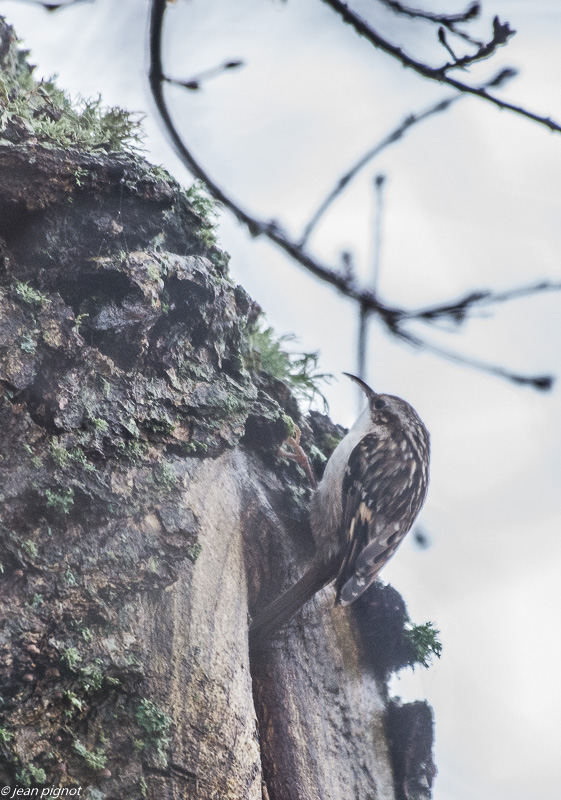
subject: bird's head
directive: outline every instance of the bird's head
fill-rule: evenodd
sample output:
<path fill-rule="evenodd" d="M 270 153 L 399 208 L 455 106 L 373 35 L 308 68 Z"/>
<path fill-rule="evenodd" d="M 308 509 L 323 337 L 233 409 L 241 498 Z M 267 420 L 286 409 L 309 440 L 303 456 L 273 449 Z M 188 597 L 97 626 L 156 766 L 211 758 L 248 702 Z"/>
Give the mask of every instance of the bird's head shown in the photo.
<path fill-rule="evenodd" d="M 424 425 L 416 412 L 411 405 L 401 398 L 392 395 L 377 393 L 360 378 L 354 375 L 345 372 L 344 374 L 356 383 L 364 392 L 368 403 L 368 407 L 372 422 L 376 425 L 398 425 L 405 431 L 411 432 L 422 430 L 426 443 L 427 450 L 429 436 Z"/>

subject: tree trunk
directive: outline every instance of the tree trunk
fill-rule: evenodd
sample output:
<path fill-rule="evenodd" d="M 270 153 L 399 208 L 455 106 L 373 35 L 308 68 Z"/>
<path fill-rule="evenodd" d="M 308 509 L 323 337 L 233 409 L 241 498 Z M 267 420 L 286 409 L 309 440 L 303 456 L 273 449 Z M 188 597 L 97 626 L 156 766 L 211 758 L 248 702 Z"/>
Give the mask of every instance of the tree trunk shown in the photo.
<path fill-rule="evenodd" d="M 432 779 L 431 716 L 388 727 L 386 678 L 396 659 L 373 657 L 368 636 L 380 597 L 372 594 L 358 616 L 333 606 L 331 589 L 325 590 L 251 658 L 248 651 L 248 611 L 255 611 L 298 577 L 314 551 L 305 515 L 309 489 L 297 466 L 277 456 L 293 421 L 303 430 L 303 444 L 329 451 L 336 428 L 317 414 L 305 421 L 285 384 L 253 368 L 247 331 L 258 311 L 244 291 L 227 277 L 227 258 L 212 242 L 212 228 L 172 179 L 140 159 L 124 154 L 63 148 L 40 139 L 33 120 L 62 114 L 35 92 L 30 120 L 10 111 L 0 141 L 0 365 L 1 591 L 3 626 L 0 636 L 1 713 L 0 734 L 0 783 L 40 796 L 45 787 L 65 787 L 67 796 L 102 798 L 325 800 L 429 798 Z M 29 72 L 15 52 L 10 30 L 0 20 L 0 59 L 13 96 L 29 97 Z M 425 746 L 414 757 L 410 733 Z"/>

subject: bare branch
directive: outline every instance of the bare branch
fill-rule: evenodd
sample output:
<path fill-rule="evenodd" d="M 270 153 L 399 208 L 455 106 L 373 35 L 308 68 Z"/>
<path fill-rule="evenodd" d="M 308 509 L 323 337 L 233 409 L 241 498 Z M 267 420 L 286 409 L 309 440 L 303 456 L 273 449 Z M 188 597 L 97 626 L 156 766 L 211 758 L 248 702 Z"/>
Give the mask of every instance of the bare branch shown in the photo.
<path fill-rule="evenodd" d="M 447 318 L 459 325 L 467 319 L 471 311 L 478 307 L 487 306 L 545 292 L 561 291 L 561 283 L 543 281 L 539 283 L 500 292 L 494 292 L 487 290 L 473 292 L 454 302 L 425 308 L 403 315 L 402 319 L 416 319 L 427 322 L 434 322 L 443 318 Z"/>
<path fill-rule="evenodd" d="M 458 59 L 448 42 L 446 38 L 446 33 L 445 28 L 441 26 L 438 31 L 438 39 L 439 41 L 447 51 L 449 55 L 450 55 L 454 62 L 458 62 Z"/>
<path fill-rule="evenodd" d="M 512 372 L 502 367 L 466 357 L 454 352 L 436 346 L 398 327 L 393 333 L 399 338 L 415 347 L 442 357 L 451 362 L 467 366 L 510 381 L 519 385 L 526 385 L 541 391 L 549 391 L 553 386 L 555 379 L 552 375 L 528 376 Z"/>
<path fill-rule="evenodd" d="M 540 116 L 529 111 L 524 108 L 502 100 L 481 87 L 474 87 L 457 80 L 446 74 L 447 67 L 433 68 L 410 57 L 397 46 L 389 42 L 381 36 L 363 19 L 340 0 L 321 0 L 329 6 L 348 24 L 353 27 L 357 34 L 366 38 L 372 45 L 395 58 L 404 66 L 412 69 L 425 78 L 451 86 L 460 92 L 477 96 L 502 109 L 508 110 L 542 125 L 555 132 L 561 132 L 561 125 L 550 118 Z"/>
<path fill-rule="evenodd" d="M 444 29 L 441 27 L 439 31 L 439 39 L 451 55 L 454 60 L 441 68 L 444 71 L 457 68 L 465 68 L 473 63 L 486 59 L 493 55 L 500 46 L 507 44 L 509 38 L 517 32 L 510 28 L 509 23 L 501 23 L 496 15 L 493 21 L 493 37 L 489 42 L 482 44 L 474 54 L 465 56 L 457 59 L 446 41 Z"/>
<path fill-rule="evenodd" d="M 266 221 L 257 219 L 245 211 L 216 184 L 193 156 L 175 127 L 166 104 L 163 89 L 166 77 L 163 71 L 161 46 L 163 22 L 167 0 L 152 0 L 150 35 L 150 62 L 149 81 L 155 104 L 170 138 L 184 164 L 195 177 L 203 181 L 213 197 L 231 211 L 239 221 L 245 225 L 253 236 L 264 235 L 315 276 L 334 287 L 345 296 L 354 301 L 367 311 L 376 314 L 384 324 L 389 333 L 417 347 L 423 348 L 458 363 L 462 363 L 521 384 L 527 384 L 541 390 L 549 389 L 554 381 L 550 376 L 533 377 L 521 376 L 504 369 L 466 358 L 434 346 L 400 328 L 400 321 L 407 319 L 433 320 L 447 316 L 453 318 L 466 314 L 469 307 L 479 304 L 497 302 L 536 292 L 561 289 L 561 284 L 545 283 L 501 293 L 479 292 L 457 301 L 439 306 L 412 311 L 385 305 L 374 292 L 359 288 L 356 284 L 353 271 L 348 266 L 342 270 L 336 270 L 322 263 L 308 253 L 300 243 L 292 241 L 274 220 Z M 494 79 L 494 86 L 510 76 L 511 71 L 506 69 Z"/>
<path fill-rule="evenodd" d="M 479 16 L 481 9 L 480 3 L 476 2 L 467 8 L 465 12 L 460 12 L 456 14 L 441 14 L 408 7 L 394 0 L 378 0 L 397 14 L 404 16 L 421 19 L 445 28 L 458 37 L 477 47 L 481 47 L 484 43 L 473 38 L 464 31 L 456 27 L 460 24 L 469 23 Z"/>
<path fill-rule="evenodd" d="M 473 2 L 465 11 L 454 14 L 440 14 L 419 9 L 408 7 L 396 0 L 379 0 L 385 5 L 397 13 L 407 17 L 423 19 L 448 28 L 452 28 L 453 26 L 471 21 L 479 16 L 481 9 L 480 2 Z"/>
<path fill-rule="evenodd" d="M 408 7 L 394 0 L 378 0 L 399 15 L 423 20 L 446 28 L 449 32 L 476 47 L 483 47 L 483 42 L 472 37 L 466 32 L 457 27 L 458 25 L 468 23 L 475 19 L 479 16 L 481 9 L 481 5 L 477 2 L 468 7 L 465 12 L 461 12 L 456 14 L 441 14 Z"/>
<path fill-rule="evenodd" d="M 183 81 L 166 77 L 163 79 L 168 83 L 182 87 L 192 91 L 196 91 L 200 89 L 203 83 L 209 79 L 221 75 L 224 71 L 238 68 L 244 65 L 243 61 L 239 59 L 228 61 L 215 67 L 210 68 L 187 80 Z"/>
<path fill-rule="evenodd" d="M 384 187 L 387 177 L 383 174 L 379 174 L 374 178 L 373 185 L 375 196 L 375 205 L 372 232 L 372 240 L 373 250 L 371 279 L 369 286 L 373 294 L 377 296 L 379 278 L 381 266 L 382 220 L 384 209 Z M 364 382 L 368 379 L 366 366 L 367 361 L 368 327 L 370 310 L 362 303 L 359 309 L 359 324 L 357 342 L 357 374 Z M 362 390 L 359 395 L 359 411 L 364 397 L 360 397 Z M 371 364 L 371 359 L 368 360 Z"/>
<path fill-rule="evenodd" d="M 19 0 L 21 1 L 31 3 L 42 6 L 48 11 L 51 12 L 66 8 L 72 5 L 76 5 L 80 3 L 92 3 L 96 0 L 60 0 L 60 2 L 49 2 L 49 0 Z"/>

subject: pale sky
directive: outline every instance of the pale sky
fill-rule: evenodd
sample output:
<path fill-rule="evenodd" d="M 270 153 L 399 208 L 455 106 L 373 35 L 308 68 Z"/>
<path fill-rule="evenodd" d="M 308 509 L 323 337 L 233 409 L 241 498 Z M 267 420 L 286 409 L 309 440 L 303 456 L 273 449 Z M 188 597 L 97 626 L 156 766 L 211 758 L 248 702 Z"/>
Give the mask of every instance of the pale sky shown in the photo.
<path fill-rule="evenodd" d="M 556 668 L 560 658 L 561 554 L 559 491 L 561 471 L 560 391 L 542 394 L 407 349 L 390 340 L 375 321 L 371 324 L 369 380 L 377 390 L 402 395 L 416 407 L 431 431 L 433 446 L 432 484 L 422 520 L 433 546 L 422 552 L 407 541 L 382 576 L 402 592 L 414 621 L 432 620 L 440 630 L 444 657 L 428 671 L 404 672 L 391 689 L 405 699 L 427 698 L 436 711 L 436 800 L 558 800 L 561 782 L 561 697 Z M 243 58 L 247 66 L 208 82 L 200 93 L 170 90 L 170 104 L 190 146 L 211 175 L 258 217 L 274 217 L 295 233 L 345 169 L 410 113 L 449 95 L 451 90 L 427 84 L 357 38 L 318 0 L 237 0 L 180 0 L 170 8 L 167 42 L 170 74 L 185 79 L 228 59 Z M 380 290 L 387 301 L 413 307 L 453 299 L 475 288 L 505 289 L 544 279 L 561 280 L 561 136 L 469 97 L 445 114 L 424 122 L 368 168 L 326 218 L 312 242 L 317 254 L 335 265 L 342 250 L 351 250 L 362 276 L 368 273 L 371 248 L 372 178 L 381 171 L 387 175 Z M 102 95 L 105 102 L 147 112 L 148 156 L 188 185 L 191 181 L 154 121 L 146 81 L 146 0 L 97 0 L 52 14 L 24 1 L 0 0 L 0 9 L 30 49 L 40 75 L 59 74 L 59 84 L 75 95 Z M 253 240 L 226 214 L 221 224 L 221 243 L 232 254 L 231 273 L 258 301 L 279 333 L 296 333 L 304 350 L 321 350 L 321 370 L 336 374 L 355 369 L 355 311 L 348 301 L 306 275 L 266 242 Z M 487 0 L 478 33 L 485 36 L 496 13 L 518 32 L 496 57 L 463 78 L 482 82 L 509 64 L 521 72 L 500 94 L 561 122 L 561 5 L 555 0 Z M 561 294 L 551 294 L 489 309 L 457 332 L 426 329 L 433 343 L 528 374 L 561 373 L 559 342 Z M 392 15 L 381 15 L 381 29 L 422 58 L 441 55 L 412 25 L 397 29 Z M 343 377 L 327 391 L 334 420 L 349 425 L 356 411 L 354 391 Z M 354 0 L 357 11 L 372 8 L 371 0 Z M 448 11 L 464 7 L 448 2 L 439 4 Z"/>

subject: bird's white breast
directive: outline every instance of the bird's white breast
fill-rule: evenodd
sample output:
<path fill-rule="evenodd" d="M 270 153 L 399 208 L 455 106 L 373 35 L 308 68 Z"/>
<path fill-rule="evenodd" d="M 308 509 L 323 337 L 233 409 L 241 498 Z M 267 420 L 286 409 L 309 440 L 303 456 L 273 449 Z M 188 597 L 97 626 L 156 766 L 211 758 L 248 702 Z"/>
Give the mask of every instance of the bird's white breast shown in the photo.
<path fill-rule="evenodd" d="M 342 511 L 342 488 L 345 471 L 351 454 L 353 450 L 363 437 L 375 429 L 373 424 L 369 406 L 367 405 L 347 434 L 336 447 L 328 462 L 322 479 L 311 500 L 310 507 L 310 521 L 315 543 L 319 553 L 326 559 L 335 553 L 341 545 L 339 537 L 341 533 Z"/>

